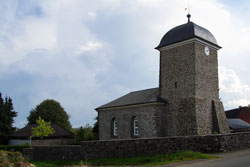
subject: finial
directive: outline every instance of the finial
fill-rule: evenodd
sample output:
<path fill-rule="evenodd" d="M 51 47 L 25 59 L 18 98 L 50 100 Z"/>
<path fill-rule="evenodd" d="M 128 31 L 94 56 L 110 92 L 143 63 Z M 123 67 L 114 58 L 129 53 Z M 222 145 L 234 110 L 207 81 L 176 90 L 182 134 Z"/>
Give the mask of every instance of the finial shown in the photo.
<path fill-rule="evenodd" d="M 188 3 L 188 7 L 184 9 L 187 10 L 188 10 L 187 19 L 188 17 L 188 24 L 190 21 L 190 16 L 191 18 L 190 11 L 190 7 L 191 7 Z"/>
<path fill-rule="evenodd" d="M 187 15 L 188 19 L 188 24 L 190 21 L 190 17 L 192 16 L 188 13 Z"/>

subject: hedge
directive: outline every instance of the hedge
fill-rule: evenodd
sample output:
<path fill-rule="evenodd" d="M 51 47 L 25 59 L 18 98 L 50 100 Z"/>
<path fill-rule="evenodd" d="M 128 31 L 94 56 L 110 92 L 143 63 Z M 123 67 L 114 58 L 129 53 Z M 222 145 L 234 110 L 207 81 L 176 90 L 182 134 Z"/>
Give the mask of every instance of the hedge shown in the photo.
<path fill-rule="evenodd" d="M 21 151 L 25 148 L 29 148 L 30 147 L 28 143 L 27 144 L 21 145 L 0 145 L 0 150 L 10 151 L 14 150 L 12 151 L 16 151 L 23 152 Z"/>

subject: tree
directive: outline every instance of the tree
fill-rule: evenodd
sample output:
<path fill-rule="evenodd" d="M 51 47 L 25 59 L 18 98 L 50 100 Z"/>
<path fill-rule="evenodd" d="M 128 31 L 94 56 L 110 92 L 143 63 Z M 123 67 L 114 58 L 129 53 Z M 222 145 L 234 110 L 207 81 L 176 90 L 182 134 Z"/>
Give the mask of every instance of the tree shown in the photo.
<path fill-rule="evenodd" d="M 85 134 L 83 127 L 81 126 L 80 128 L 75 131 L 75 141 L 78 145 L 80 142 L 80 141 L 84 141 L 85 139 L 84 132 Z"/>
<path fill-rule="evenodd" d="M 30 113 L 31 114 L 27 117 L 28 123 L 28 125 L 33 124 L 35 124 L 37 119 L 39 118 L 39 116 L 47 122 L 50 122 L 58 125 L 66 129 L 71 130 L 72 130 L 72 127 L 69 121 L 69 116 L 60 104 L 60 103 L 54 100 L 52 100 L 46 99 L 48 100 L 44 100 L 43 102 L 36 106 L 36 108 L 31 110 Z"/>
<path fill-rule="evenodd" d="M 2 96 L 0 92 L 0 144 L 7 144 L 8 140 L 8 135 L 14 132 L 15 130 L 14 126 L 13 128 L 14 119 L 17 115 L 17 112 L 14 111 L 12 100 L 11 98 L 6 96 L 3 100 Z"/>
<path fill-rule="evenodd" d="M 48 122 L 45 122 L 39 115 L 39 117 L 36 121 L 36 122 L 38 125 L 37 127 L 33 127 L 32 130 L 32 136 L 30 137 L 40 137 L 42 139 L 47 136 L 51 134 L 54 134 L 55 132 L 53 128 L 52 128 L 50 124 L 52 123 Z"/>
<path fill-rule="evenodd" d="M 94 136 L 93 129 L 89 124 L 87 124 L 83 127 L 84 131 L 84 137 L 86 141 L 93 140 L 94 140 Z"/>
<path fill-rule="evenodd" d="M 95 138 L 95 134 L 93 132 L 93 128 L 88 124 L 86 124 L 83 128 L 82 125 L 79 129 L 75 130 L 75 142 L 78 143 L 81 141 L 85 141 L 94 140 Z"/>

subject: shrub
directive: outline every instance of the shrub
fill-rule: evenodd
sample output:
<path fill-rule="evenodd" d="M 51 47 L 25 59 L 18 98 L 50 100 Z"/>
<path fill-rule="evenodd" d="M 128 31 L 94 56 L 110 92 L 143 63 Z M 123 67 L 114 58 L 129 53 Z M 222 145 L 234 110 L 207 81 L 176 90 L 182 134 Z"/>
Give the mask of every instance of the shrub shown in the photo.
<path fill-rule="evenodd" d="M 0 145 L 0 150 L 11 151 L 17 151 L 22 152 L 24 148 L 29 148 L 30 147 L 28 143 L 27 143 L 23 145 Z"/>

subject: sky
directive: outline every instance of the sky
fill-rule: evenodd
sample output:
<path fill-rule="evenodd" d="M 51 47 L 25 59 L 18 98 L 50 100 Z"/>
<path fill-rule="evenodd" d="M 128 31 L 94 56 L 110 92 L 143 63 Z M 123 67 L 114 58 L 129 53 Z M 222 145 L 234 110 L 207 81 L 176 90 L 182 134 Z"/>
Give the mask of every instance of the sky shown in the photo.
<path fill-rule="evenodd" d="M 70 121 L 73 127 L 78 127 L 95 123 L 93 118 L 97 115 L 95 108 L 132 91 L 158 87 L 159 75 L 159 51 L 154 49 L 159 43 L 164 34 L 170 29 L 187 22 L 187 13 L 184 9 L 190 4 L 191 21 L 207 29 L 214 35 L 222 49 L 219 50 L 219 74 L 220 96 L 226 110 L 250 104 L 250 70 L 249 66 L 250 58 L 250 2 L 246 0 L 162 0 L 21 0 L 0 0 L 0 91 L 2 95 L 11 97 L 18 115 L 15 119 L 14 126 L 21 128 L 27 124 L 27 117 L 32 109 L 46 99 L 53 99 L 59 102 L 70 116 Z"/>

